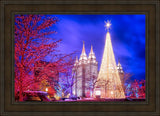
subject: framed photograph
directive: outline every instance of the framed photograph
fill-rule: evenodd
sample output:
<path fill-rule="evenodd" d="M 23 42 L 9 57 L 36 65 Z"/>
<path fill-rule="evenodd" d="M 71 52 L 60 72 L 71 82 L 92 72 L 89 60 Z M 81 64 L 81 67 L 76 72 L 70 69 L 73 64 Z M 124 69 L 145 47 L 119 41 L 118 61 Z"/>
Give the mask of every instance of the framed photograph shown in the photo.
<path fill-rule="evenodd" d="M 1 11 L 1 44 L 2 54 L 1 61 L 3 62 L 1 66 L 1 84 L 2 82 L 1 91 L 1 115 L 21 115 L 25 114 L 48 115 L 107 115 L 124 115 L 128 114 L 143 115 L 159 115 L 159 83 L 158 72 L 159 52 L 159 37 L 158 29 L 159 21 L 159 3 L 156 1 L 152 3 L 149 1 L 145 4 L 139 1 L 135 2 L 131 1 L 130 3 L 121 1 L 80 1 L 76 2 L 72 1 L 48 1 L 44 2 L 40 1 L 31 2 L 23 1 L 19 2 L 3 1 Z"/>
<path fill-rule="evenodd" d="M 145 28 L 146 20 L 145 15 L 141 14 L 135 15 L 94 15 L 76 15 L 78 14 L 70 15 L 49 15 L 27 14 L 15 14 L 14 19 L 14 57 L 15 55 L 14 64 L 14 91 L 16 101 L 30 101 L 63 102 L 67 101 L 74 102 L 90 101 L 94 102 L 101 101 L 111 101 L 115 100 L 126 101 L 124 100 L 132 101 L 136 100 L 145 101 L 146 94 L 145 91 Z M 105 17 L 110 17 L 111 20 L 105 21 Z M 60 40 L 57 38 L 63 38 Z M 81 53 L 77 52 L 81 50 Z"/>

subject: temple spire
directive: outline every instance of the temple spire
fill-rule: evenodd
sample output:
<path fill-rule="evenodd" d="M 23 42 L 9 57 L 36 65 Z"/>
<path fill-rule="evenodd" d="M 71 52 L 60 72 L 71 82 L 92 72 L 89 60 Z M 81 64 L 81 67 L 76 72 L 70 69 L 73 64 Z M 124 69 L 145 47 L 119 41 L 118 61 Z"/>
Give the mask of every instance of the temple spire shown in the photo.
<path fill-rule="evenodd" d="M 93 51 L 93 46 L 91 44 L 91 49 L 89 55 L 89 59 L 96 59 L 95 55 Z"/>
<path fill-rule="evenodd" d="M 83 45 L 82 54 L 86 54 L 85 49 L 85 45 L 83 40 Z"/>
<path fill-rule="evenodd" d="M 76 55 L 76 59 L 75 63 L 78 63 L 78 57 Z"/>
<path fill-rule="evenodd" d="M 76 55 L 76 62 L 78 62 L 78 57 Z"/>
<path fill-rule="evenodd" d="M 90 53 L 93 54 L 93 46 L 91 44 L 91 49 Z"/>
<path fill-rule="evenodd" d="M 81 61 L 82 60 L 87 60 L 87 56 L 85 50 L 85 45 L 83 40 L 83 46 L 81 55 L 79 60 Z"/>
<path fill-rule="evenodd" d="M 78 63 L 78 57 L 76 55 L 76 61 L 75 61 L 74 65 L 75 67 Z"/>

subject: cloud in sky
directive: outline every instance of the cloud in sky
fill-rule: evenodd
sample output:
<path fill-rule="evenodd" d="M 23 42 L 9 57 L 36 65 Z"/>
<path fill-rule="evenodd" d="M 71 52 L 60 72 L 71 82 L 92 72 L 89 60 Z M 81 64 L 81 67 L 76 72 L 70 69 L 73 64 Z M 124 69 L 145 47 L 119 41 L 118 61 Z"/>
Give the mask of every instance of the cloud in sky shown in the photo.
<path fill-rule="evenodd" d="M 74 51 L 79 51 L 78 56 L 79 58 L 81 53 L 83 42 L 81 41 L 85 41 L 85 46 L 87 55 L 89 54 L 90 50 L 91 44 L 93 45 L 93 49 L 95 53 L 98 63 L 99 70 L 102 58 L 105 41 L 106 29 L 105 31 L 104 22 L 106 20 L 110 20 L 112 24 L 111 27 L 110 33 L 111 35 L 111 39 L 115 56 L 117 63 L 118 59 L 119 59 L 125 72 L 129 72 L 134 74 L 133 78 L 140 79 L 145 79 L 145 15 L 51 15 L 58 17 L 59 21 L 54 27 L 54 29 L 58 32 L 55 36 L 54 34 L 53 37 L 58 39 L 62 39 L 60 46 L 59 50 L 60 49 L 62 53 L 70 53 Z"/>

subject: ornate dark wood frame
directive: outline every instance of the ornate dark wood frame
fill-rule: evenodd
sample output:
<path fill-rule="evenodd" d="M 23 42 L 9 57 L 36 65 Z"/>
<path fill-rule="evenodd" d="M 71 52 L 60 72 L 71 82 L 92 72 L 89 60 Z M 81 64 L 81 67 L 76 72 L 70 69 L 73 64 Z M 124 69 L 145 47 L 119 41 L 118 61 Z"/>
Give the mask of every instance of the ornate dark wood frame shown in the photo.
<path fill-rule="evenodd" d="M 159 77 L 159 50 L 160 46 L 159 42 L 159 35 L 160 17 L 159 19 L 160 11 L 160 4 L 158 0 L 145 0 L 126 1 L 108 0 L 102 1 L 92 0 L 84 1 L 86 0 L 68 1 L 59 1 L 54 0 L 50 1 L 49 0 L 41 1 L 43 0 L 35 1 L 27 1 L 13 0 L 11 1 L 5 0 L 1 2 L 1 37 L 0 41 L 1 51 L 1 76 L 0 80 L 1 84 L 1 93 L 0 98 L 1 110 L 0 108 L 1 115 L 99 115 L 134 115 L 160 115 L 160 109 L 159 105 L 160 103 L 159 86 L 160 82 Z M 14 96 L 13 92 L 14 88 L 14 53 L 14 39 L 13 32 L 14 34 L 13 26 L 14 22 L 13 18 L 15 13 L 31 13 L 63 14 L 146 14 L 146 83 L 147 97 L 145 102 L 137 102 L 133 103 L 129 102 L 119 103 L 73 103 L 42 103 L 38 104 L 28 103 L 18 103 L 14 102 Z"/>

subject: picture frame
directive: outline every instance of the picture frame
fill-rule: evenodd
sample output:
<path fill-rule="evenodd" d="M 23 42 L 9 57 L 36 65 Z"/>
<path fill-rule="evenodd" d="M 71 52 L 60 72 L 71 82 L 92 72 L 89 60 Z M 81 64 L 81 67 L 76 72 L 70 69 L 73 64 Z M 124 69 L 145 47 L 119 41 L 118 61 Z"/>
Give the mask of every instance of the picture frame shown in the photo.
<path fill-rule="evenodd" d="M 132 115 L 130 114 L 139 115 L 160 115 L 159 106 L 160 99 L 159 92 L 159 45 L 159 11 L 159 7 L 160 3 L 157 1 L 123 1 L 110 0 L 100 1 L 96 1 L 90 0 L 86 1 L 82 0 L 74 1 L 55 1 L 57 0 L 49 1 L 50 0 L 45 1 L 10 1 L 4 0 L 6 1 L 1 1 L 1 97 L 0 95 L 1 101 L 1 115 L 99 115 Z M 142 103 L 108 103 L 110 104 L 102 103 L 18 103 L 14 102 L 14 66 L 14 33 L 13 26 L 14 28 L 13 18 L 15 13 L 33 13 L 37 14 L 41 13 L 52 14 L 145 14 L 146 16 L 146 101 Z"/>

